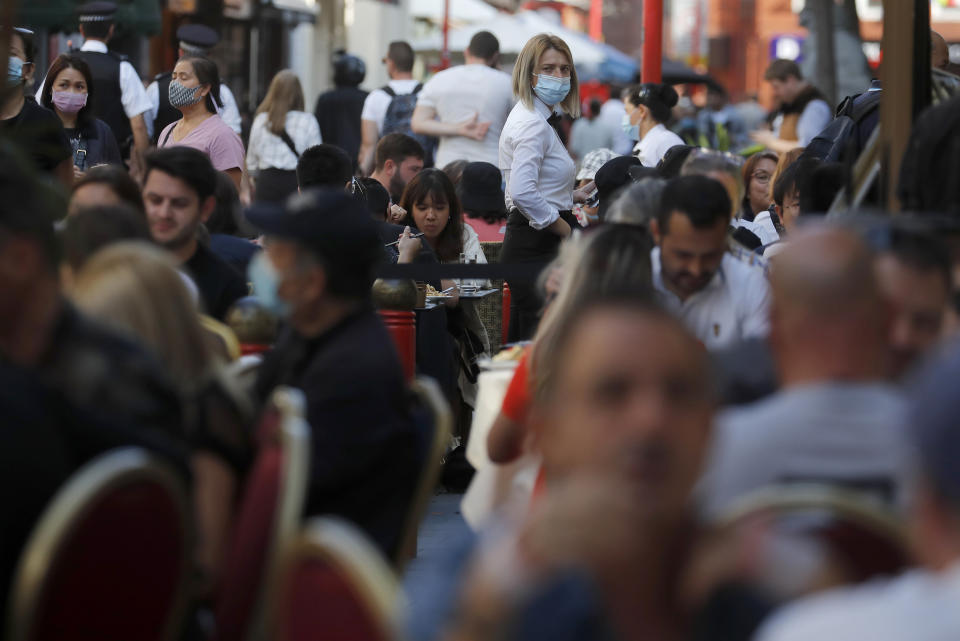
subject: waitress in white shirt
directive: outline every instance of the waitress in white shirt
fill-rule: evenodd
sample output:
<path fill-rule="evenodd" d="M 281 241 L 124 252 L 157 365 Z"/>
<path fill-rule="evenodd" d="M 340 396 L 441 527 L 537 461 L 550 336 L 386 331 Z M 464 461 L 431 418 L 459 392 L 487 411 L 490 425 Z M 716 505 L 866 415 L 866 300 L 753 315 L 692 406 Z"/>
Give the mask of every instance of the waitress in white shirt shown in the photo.
<path fill-rule="evenodd" d="M 501 263 L 547 263 L 556 256 L 560 242 L 578 225 L 572 211 L 574 200 L 586 201 L 585 193 L 574 192 L 575 164 L 548 119 L 559 107 L 576 119 L 580 111 L 579 86 L 569 47 L 561 38 L 547 34 L 539 34 L 528 41 L 519 55 L 513 71 L 512 86 L 518 101 L 505 122 L 499 142 L 499 165 L 505 180 L 505 202 L 509 214 L 504 240 L 499 259 Z M 534 279 L 511 278 L 509 282 L 511 294 L 509 341 L 530 339 L 537 326 L 541 306 Z"/>
<path fill-rule="evenodd" d="M 679 97 L 671 85 L 646 83 L 637 86 L 632 89 L 625 103 L 626 114 L 623 119 L 623 128 L 629 137 L 639 141 L 634 148 L 633 155 L 637 156 L 644 167 L 655 167 L 671 147 L 685 144 L 679 136 L 666 128 L 665 124 L 670 118 L 672 108 L 678 103 Z"/>

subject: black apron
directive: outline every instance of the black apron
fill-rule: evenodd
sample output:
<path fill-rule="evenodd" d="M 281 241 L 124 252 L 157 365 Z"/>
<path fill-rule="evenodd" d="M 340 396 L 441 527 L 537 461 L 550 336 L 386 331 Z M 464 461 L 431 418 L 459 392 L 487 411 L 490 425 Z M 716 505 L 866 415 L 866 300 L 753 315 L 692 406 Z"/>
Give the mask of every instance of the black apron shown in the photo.
<path fill-rule="evenodd" d="M 513 208 L 508 217 L 505 235 L 499 258 L 499 263 L 541 263 L 545 265 L 557 256 L 562 237 L 546 229 L 536 230 L 529 225 L 529 221 L 518 209 Z M 511 294 L 510 317 L 508 332 L 508 343 L 532 339 L 538 325 L 543 301 L 536 287 L 536 278 L 511 278 L 508 282 Z M 568 223 L 573 231 L 581 226 L 571 211 L 560 211 L 560 217 Z"/>

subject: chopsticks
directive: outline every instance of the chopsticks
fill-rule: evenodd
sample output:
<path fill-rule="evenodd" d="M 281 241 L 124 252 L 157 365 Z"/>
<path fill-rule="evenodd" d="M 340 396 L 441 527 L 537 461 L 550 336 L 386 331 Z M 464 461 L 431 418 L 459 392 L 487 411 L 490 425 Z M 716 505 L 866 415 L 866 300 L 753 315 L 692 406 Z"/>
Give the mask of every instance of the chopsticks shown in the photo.
<path fill-rule="evenodd" d="M 389 247 L 395 245 L 396 245 L 400 242 L 399 238 L 398 240 L 384 245 L 385 247 Z M 418 238 L 424 235 L 423 231 L 422 233 L 412 234 L 411 233 L 410 238 Z"/>

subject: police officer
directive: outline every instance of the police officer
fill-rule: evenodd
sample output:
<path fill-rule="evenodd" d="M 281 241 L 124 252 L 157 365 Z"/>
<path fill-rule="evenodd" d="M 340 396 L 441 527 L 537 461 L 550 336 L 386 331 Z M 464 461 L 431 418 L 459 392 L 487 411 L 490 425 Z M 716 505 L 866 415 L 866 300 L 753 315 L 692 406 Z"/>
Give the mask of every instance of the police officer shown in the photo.
<path fill-rule="evenodd" d="M 151 108 L 138 73 L 122 55 L 109 51 L 107 44 L 114 33 L 114 17 L 117 7 L 113 2 L 95 0 L 79 7 L 79 30 L 84 39 L 83 46 L 74 53 L 90 66 L 96 91 L 93 115 L 107 123 L 111 128 L 120 146 L 122 157 L 127 158 L 132 147 L 138 152 L 144 152 L 149 145 L 149 137 L 144 114 Z M 44 88 L 42 82 L 36 94 L 38 102 Z"/>
<path fill-rule="evenodd" d="M 146 92 L 151 106 L 145 117 L 154 143 L 156 143 L 160 133 L 168 124 L 181 118 L 182 114 L 169 103 L 168 91 L 173 71 L 168 71 L 157 75 L 152 83 L 147 87 Z M 220 40 L 216 30 L 201 24 L 188 24 L 179 27 L 176 34 L 179 41 L 178 58 L 187 55 L 208 56 L 209 52 Z M 222 107 L 218 115 L 231 129 L 241 136 L 241 120 L 235 98 L 230 89 L 221 81 L 220 88 L 220 99 Z"/>

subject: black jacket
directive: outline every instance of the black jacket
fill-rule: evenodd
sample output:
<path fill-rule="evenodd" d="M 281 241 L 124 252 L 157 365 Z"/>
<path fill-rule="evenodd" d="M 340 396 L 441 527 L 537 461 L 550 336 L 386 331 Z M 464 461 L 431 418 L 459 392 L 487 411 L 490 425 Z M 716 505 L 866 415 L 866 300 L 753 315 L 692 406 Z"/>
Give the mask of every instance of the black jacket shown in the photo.
<path fill-rule="evenodd" d="M 334 514 L 350 520 L 364 530 L 389 558 L 395 558 L 422 461 L 420 436 L 407 404 L 406 385 L 393 342 L 375 310 L 365 309 L 348 317 L 319 337 L 310 339 L 288 330 L 261 364 L 256 389 L 259 400 L 266 401 L 271 391 L 281 384 L 301 389 L 306 397 L 308 423 L 311 427 L 310 479 L 306 515 Z"/>

